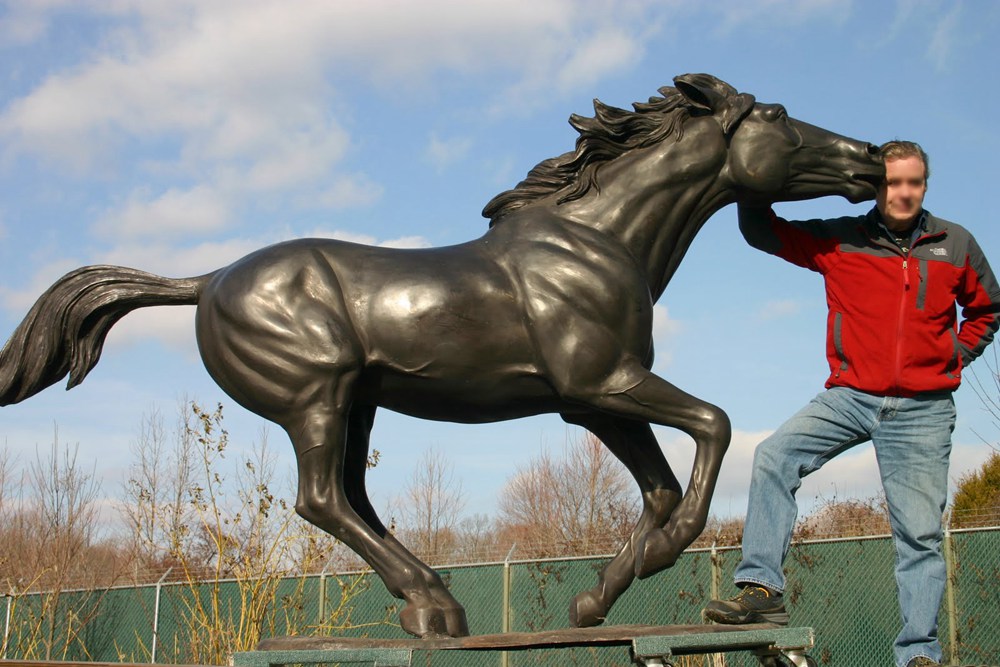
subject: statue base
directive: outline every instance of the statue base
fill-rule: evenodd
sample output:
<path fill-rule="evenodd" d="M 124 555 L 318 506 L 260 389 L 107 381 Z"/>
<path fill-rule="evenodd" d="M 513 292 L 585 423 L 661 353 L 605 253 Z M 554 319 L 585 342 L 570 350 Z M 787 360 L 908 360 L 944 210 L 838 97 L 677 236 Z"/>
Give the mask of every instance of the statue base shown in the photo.
<path fill-rule="evenodd" d="M 293 664 L 309 665 L 334 663 L 368 665 L 375 667 L 411 667 L 413 651 L 459 650 L 470 651 L 512 651 L 597 646 L 629 646 L 631 661 L 642 667 L 666 667 L 676 656 L 751 650 L 765 667 L 812 667 L 817 663 L 805 654 L 814 644 L 813 628 L 803 627 L 786 628 L 772 624 L 737 625 L 625 625 L 585 628 L 570 628 L 537 632 L 518 632 L 451 638 L 417 639 L 386 639 L 319 637 L 281 637 L 261 641 L 256 651 L 237 653 L 232 656 L 233 667 L 277 667 Z"/>

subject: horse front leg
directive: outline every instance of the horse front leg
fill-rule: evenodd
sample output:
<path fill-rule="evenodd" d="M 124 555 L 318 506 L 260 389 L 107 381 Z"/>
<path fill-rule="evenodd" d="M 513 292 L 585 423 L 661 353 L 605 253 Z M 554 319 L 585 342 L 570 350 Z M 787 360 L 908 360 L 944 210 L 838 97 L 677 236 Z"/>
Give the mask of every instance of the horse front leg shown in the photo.
<path fill-rule="evenodd" d="M 629 538 L 614 557 L 601 569 L 596 587 L 577 594 L 571 602 L 569 615 L 571 624 L 577 627 L 589 627 L 603 623 L 611 607 L 633 581 L 637 548 L 647 533 L 664 525 L 681 498 L 681 487 L 669 466 L 648 423 L 613 417 L 599 413 L 563 413 L 562 418 L 569 423 L 579 425 L 593 433 L 626 467 L 637 483 L 642 495 L 642 512 Z"/>
<path fill-rule="evenodd" d="M 692 437 L 696 446 L 695 460 L 687 490 L 661 530 L 654 529 L 646 532 L 636 547 L 634 570 L 636 576 L 644 578 L 673 565 L 680 553 L 698 537 L 706 525 L 710 504 L 725 453 L 731 440 L 731 423 L 725 412 L 716 406 L 691 396 L 649 371 L 636 361 L 623 364 L 604 386 L 595 389 L 585 400 L 597 409 L 631 419 L 646 421 L 679 429 Z"/>

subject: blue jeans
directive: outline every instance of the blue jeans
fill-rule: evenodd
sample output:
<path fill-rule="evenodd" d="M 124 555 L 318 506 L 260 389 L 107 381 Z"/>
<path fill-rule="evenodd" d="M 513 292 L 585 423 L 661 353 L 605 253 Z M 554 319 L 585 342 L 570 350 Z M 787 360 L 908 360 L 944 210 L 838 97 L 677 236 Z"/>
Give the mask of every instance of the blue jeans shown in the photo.
<path fill-rule="evenodd" d="M 937 394 L 908 398 L 878 396 L 836 386 L 820 394 L 759 445 L 755 453 L 743 543 L 743 559 L 734 573 L 735 582 L 760 584 L 781 592 L 785 587 L 782 565 L 788 551 L 797 514 L 795 495 L 803 477 L 819 469 L 833 457 L 869 440 L 873 443 L 889 511 L 896 554 L 895 572 L 903 626 L 893 646 L 897 663 L 902 666 L 918 655 L 941 661 L 941 648 L 937 636 L 937 617 L 945 587 L 946 571 L 941 549 L 943 535 L 941 521 L 947 497 L 948 469 L 955 410 L 952 394 Z"/>

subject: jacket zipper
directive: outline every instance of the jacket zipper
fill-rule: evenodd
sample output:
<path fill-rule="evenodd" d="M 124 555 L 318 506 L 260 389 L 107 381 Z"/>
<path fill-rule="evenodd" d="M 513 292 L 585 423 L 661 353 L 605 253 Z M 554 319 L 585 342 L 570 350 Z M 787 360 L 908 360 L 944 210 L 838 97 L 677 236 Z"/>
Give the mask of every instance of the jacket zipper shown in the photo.
<path fill-rule="evenodd" d="M 910 244 L 910 252 L 904 252 L 896 245 L 896 249 L 902 254 L 902 275 L 903 289 L 901 293 L 899 305 L 896 342 L 895 347 L 895 383 L 898 392 L 902 386 L 902 364 L 903 336 L 905 327 L 907 294 L 910 288 L 910 280 L 908 268 L 911 250 L 923 241 L 943 235 L 939 234 L 926 234 L 919 237 Z M 919 265 L 919 259 L 916 259 Z"/>
<path fill-rule="evenodd" d="M 903 253 L 902 269 L 903 275 L 903 289 L 900 296 L 899 305 L 895 351 L 895 384 L 898 391 L 902 385 L 902 367 L 901 363 L 903 344 L 903 340 L 907 294 L 910 288 L 908 272 L 908 265 L 909 253 Z"/>

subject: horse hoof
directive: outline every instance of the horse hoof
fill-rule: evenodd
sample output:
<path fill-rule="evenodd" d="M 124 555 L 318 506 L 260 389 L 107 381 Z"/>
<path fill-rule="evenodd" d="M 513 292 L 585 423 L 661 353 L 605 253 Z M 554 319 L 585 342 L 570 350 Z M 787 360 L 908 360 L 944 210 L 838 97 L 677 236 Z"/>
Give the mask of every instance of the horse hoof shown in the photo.
<path fill-rule="evenodd" d="M 593 591 L 585 591 L 576 595 L 571 602 L 569 611 L 570 623 L 573 627 L 592 627 L 602 624 L 605 620 L 607 611 Z"/>
<path fill-rule="evenodd" d="M 463 607 L 444 609 L 443 613 L 448 635 L 452 637 L 462 637 L 469 636 L 470 633 L 466 613 Z"/>
<path fill-rule="evenodd" d="M 654 530 L 647 533 L 638 546 L 634 571 L 637 578 L 645 578 L 674 565 L 679 554 L 674 545 L 664 530 Z"/>
<path fill-rule="evenodd" d="M 401 626 L 404 631 L 421 639 L 442 638 L 448 637 L 448 626 L 444 612 L 439 608 L 435 607 L 419 606 L 411 603 L 404 607 L 399 616 Z"/>

